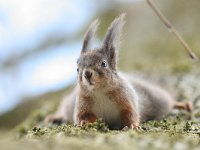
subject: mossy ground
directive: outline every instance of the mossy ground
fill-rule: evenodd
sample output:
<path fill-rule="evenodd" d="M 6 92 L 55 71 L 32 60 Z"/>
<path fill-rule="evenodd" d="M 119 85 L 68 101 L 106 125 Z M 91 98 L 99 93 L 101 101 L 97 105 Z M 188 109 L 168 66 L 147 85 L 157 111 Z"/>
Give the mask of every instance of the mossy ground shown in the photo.
<path fill-rule="evenodd" d="M 123 149 L 160 149 L 199 149 L 196 147 L 200 146 L 200 124 L 197 122 L 188 119 L 189 115 L 182 113 L 184 114 L 174 115 L 168 116 L 167 118 L 157 121 L 150 121 L 142 124 L 143 132 L 137 132 L 133 130 L 121 131 L 123 130 L 109 130 L 105 124 L 99 121 L 93 124 L 89 124 L 81 127 L 70 125 L 63 124 L 59 126 L 44 126 L 41 122 L 37 125 L 26 128 L 24 125 L 19 126 L 16 130 L 15 134 L 20 141 L 20 143 L 33 144 L 33 147 L 40 149 L 57 149 L 61 148 L 72 149 Z"/>

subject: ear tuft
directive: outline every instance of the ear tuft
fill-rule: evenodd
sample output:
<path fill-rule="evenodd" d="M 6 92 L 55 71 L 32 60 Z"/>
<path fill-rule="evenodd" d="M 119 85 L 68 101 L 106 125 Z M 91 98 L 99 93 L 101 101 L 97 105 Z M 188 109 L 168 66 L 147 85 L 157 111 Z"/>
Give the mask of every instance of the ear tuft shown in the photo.
<path fill-rule="evenodd" d="M 81 54 L 86 52 L 86 51 L 90 49 L 92 39 L 93 39 L 99 24 L 99 22 L 97 18 L 96 20 L 92 22 L 92 23 L 89 27 L 84 36 L 83 46 L 82 47 Z"/>
<path fill-rule="evenodd" d="M 123 14 L 122 14 L 112 22 L 107 31 L 104 41 L 103 46 L 107 49 L 113 48 L 117 49 L 118 46 L 120 42 L 121 32 L 123 27 L 125 23 L 124 19 L 126 15 L 124 12 Z"/>
<path fill-rule="evenodd" d="M 117 58 L 117 52 L 120 41 L 121 33 L 123 26 L 125 23 L 124 19 L 126 15 L 124 12 L 123 14 L 122 14 L 112 22 L 107 31 L 104 41 L 102 51 L 107 57 L 111 67 L 114 70 L 116 70 Z"/>

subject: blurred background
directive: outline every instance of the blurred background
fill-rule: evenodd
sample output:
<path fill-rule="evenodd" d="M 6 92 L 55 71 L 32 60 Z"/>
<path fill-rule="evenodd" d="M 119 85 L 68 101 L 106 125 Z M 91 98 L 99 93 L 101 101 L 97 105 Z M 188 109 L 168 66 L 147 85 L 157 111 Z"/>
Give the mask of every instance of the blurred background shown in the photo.
<path fill-rule="evenodd" d="M 126 12 L 127 16 L 122 39 L 122 43 L 119 55 L 119 69 L 128 72 L 132 71 L 145 73 L 154 72 L 163 75 L 189 72 L 199 67 L 199 64 L 191 61 L 187 55 L 183 48 L 173 35 L 168 32 L 166 28 L 161 22 L 148 5 L 145 0 L 103 0 L 99 1 L 95 0 L 27 0 L 0 0 L 0 128 L 10 128 L 16 125 L 25 119 L 28 114 L 33 110 L 44 104 L 42 101 L 58 100 L 62 99 L 66 88 L 76 81 L 76 63 L 82 44 L 82 39 L 85 31 L 89 25 L 94 19 L 99 18 L 101 22 L 94 45 L 94 47 L 100 45 L 107 28 L 112 20 L 122 12 Z M 154 0 L 161 10 L 172 23 L 188 43 L 198 56 L 200 56 L 200 45 L 199 41 L 200 35 L 200 0 L 194 0 L 188 1 L 186 0 Z"/>

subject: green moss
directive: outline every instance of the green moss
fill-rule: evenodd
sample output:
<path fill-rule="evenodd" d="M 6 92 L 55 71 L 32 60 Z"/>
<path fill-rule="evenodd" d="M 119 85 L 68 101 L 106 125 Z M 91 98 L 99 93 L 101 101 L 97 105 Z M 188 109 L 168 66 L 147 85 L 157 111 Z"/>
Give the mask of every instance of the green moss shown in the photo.
<path fill-rule="evenodd" d="M 64 136 L 69 137 L 73 137 L 71 136 L 78 137 L 82 137 L 88 135 L 94 135 L 97 133 L 108 133 L 109 131 L 108 127 L 100 120 L 98 120 L 94 123 L 90 123 L 80 127 L 81 126 L 76 126 L 69 124 L 63 124 L 59 126 L 55 125 L 51 125 L 48 127 L 44 127 L 46 126 L 40 127 L 36 126 L 34 127 L 30 130 L 28 130 L 26 135 L 23 136 L 27 138 L 40 137 L 48 137 L 57 136 L 55 135 L 62 133 Z"/>
<path fill-rule="evenodd" d="M 102 148 L 102 146 L 107 149 L 121 149 L 119 148 L 128 149 L 133 149 L 142 148 L 147 149 L 162 148 L 163 146 L 167 149 L 182 144 L 186 147 L 194 147 L 198 146 L 199 140 L 199 135 L 200 127 L 198 122 L 186 121 L 187 115 L 183 115 L 173 116 L 173 115 L 164 119 L 156 121 L 149 121 L 142 124 L 142 128 L 146 131 L 142 132 L 138 132 L 130 130 L 126 131 L 116 130 L 109 130 L 105 124 L 100 120 L 92 124 L 87 124 L 81 127 L 68 124 L 63 124 L 59 126 L 52 125 L 48 126 L 44 126 L 42 123 L 37 124 L 30 129 L 18 128 L 21 129 L 14 132 L 22 134 L 24 135 L 19 138 L 28 141 L 35 139 L 39 140 L 38 143 L 42 143 L 39 141 L 42 140 L 44 145 L 44 140 L 48 142 L 52 141 L 62 147 L 61 144 L 64 141 L 69 144 L 68 146 L 79 149 L 81 149 L 81 145 L 89 149 L 93 149 L 95 147 L 98 149 Z M 84 144 L 85 141 L 88 144 Z"/>

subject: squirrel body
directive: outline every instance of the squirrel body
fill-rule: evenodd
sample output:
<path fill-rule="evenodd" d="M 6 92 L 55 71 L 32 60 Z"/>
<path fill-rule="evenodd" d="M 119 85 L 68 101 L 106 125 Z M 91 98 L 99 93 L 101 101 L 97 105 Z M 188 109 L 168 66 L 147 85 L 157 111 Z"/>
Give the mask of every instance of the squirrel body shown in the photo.
<path fill-rule="evenodd" d="M 58 110 L 55 114 L 51 115 L 46 118 L 47 121 L 56 123 L 62 121 L 74 123 L 78 125 L 94 122 L 100 118 L 112 129 L 119 129 L 125 127 L 136 129 L 140 129 L 140 123 L 149 120 L 161 118 L 171 112 L 173 108 L 177 108 L 184 109 L 191 112 L 192 107 L 190 103 L 177 102 L 167 91 L 155 84 L 136 76 L 132 76 L 118 72 L 117 67 L 117 53 L 120 33 L 124 24 L 124 14 L 122 14 L 112 22 L 107 31 L 103 44 L 100 48 L 91 49 L 90 44 L 98 25 L 97 19 L 93 22 L 85 34 L 82 48 L 80 56 L 77 62 L 78 79 L 77 84 L 72 93 L 65 97 Z"/>
<path fill-rule="evenodd" d="M 137 95 L 133 88 L 128 84 L 127 83 L 120 75 L 116 74 L 112 82 L 114 83 L 110 83 L 108 87 L 104 87 L 92 90 L 92 92 L 84 92 L 85 95 L 86 93 L 86 97 L 85 98 L 82 94 L 76 99 L 76 103 L 74 113 L 74 121 L 76 124 L 80 124 L 82 120 L 79 116 L 83 115 L 85 118 L 84 114 L 88 115 L 88 113 L 94 115 L 94 120 L 98 119 L 96 118 L 100 118 L 107 123 L 110 128 L 118 128 L 123 126 L 123 121 L 122 116 L 124 115 L 128 115 L 133 113 L 137 118 L 135 119 L 136 121 L 136 125 L 139 125 L 139 114 L 137 114 L 138 110 L 138 104 Z M 88 107 L 88 109 L 83 111 L 87 111 L 85 112 L 81 112 L 81 107 L 85 108 L 84 109 Z M 126 126 L 131 126 L 127 122 Z M 90 123 L 92 119 L 87 120 Z M 82 93 L 79 90 L 78 94 Z M 122 113 L 124 112 L 125 114 Z"/>

